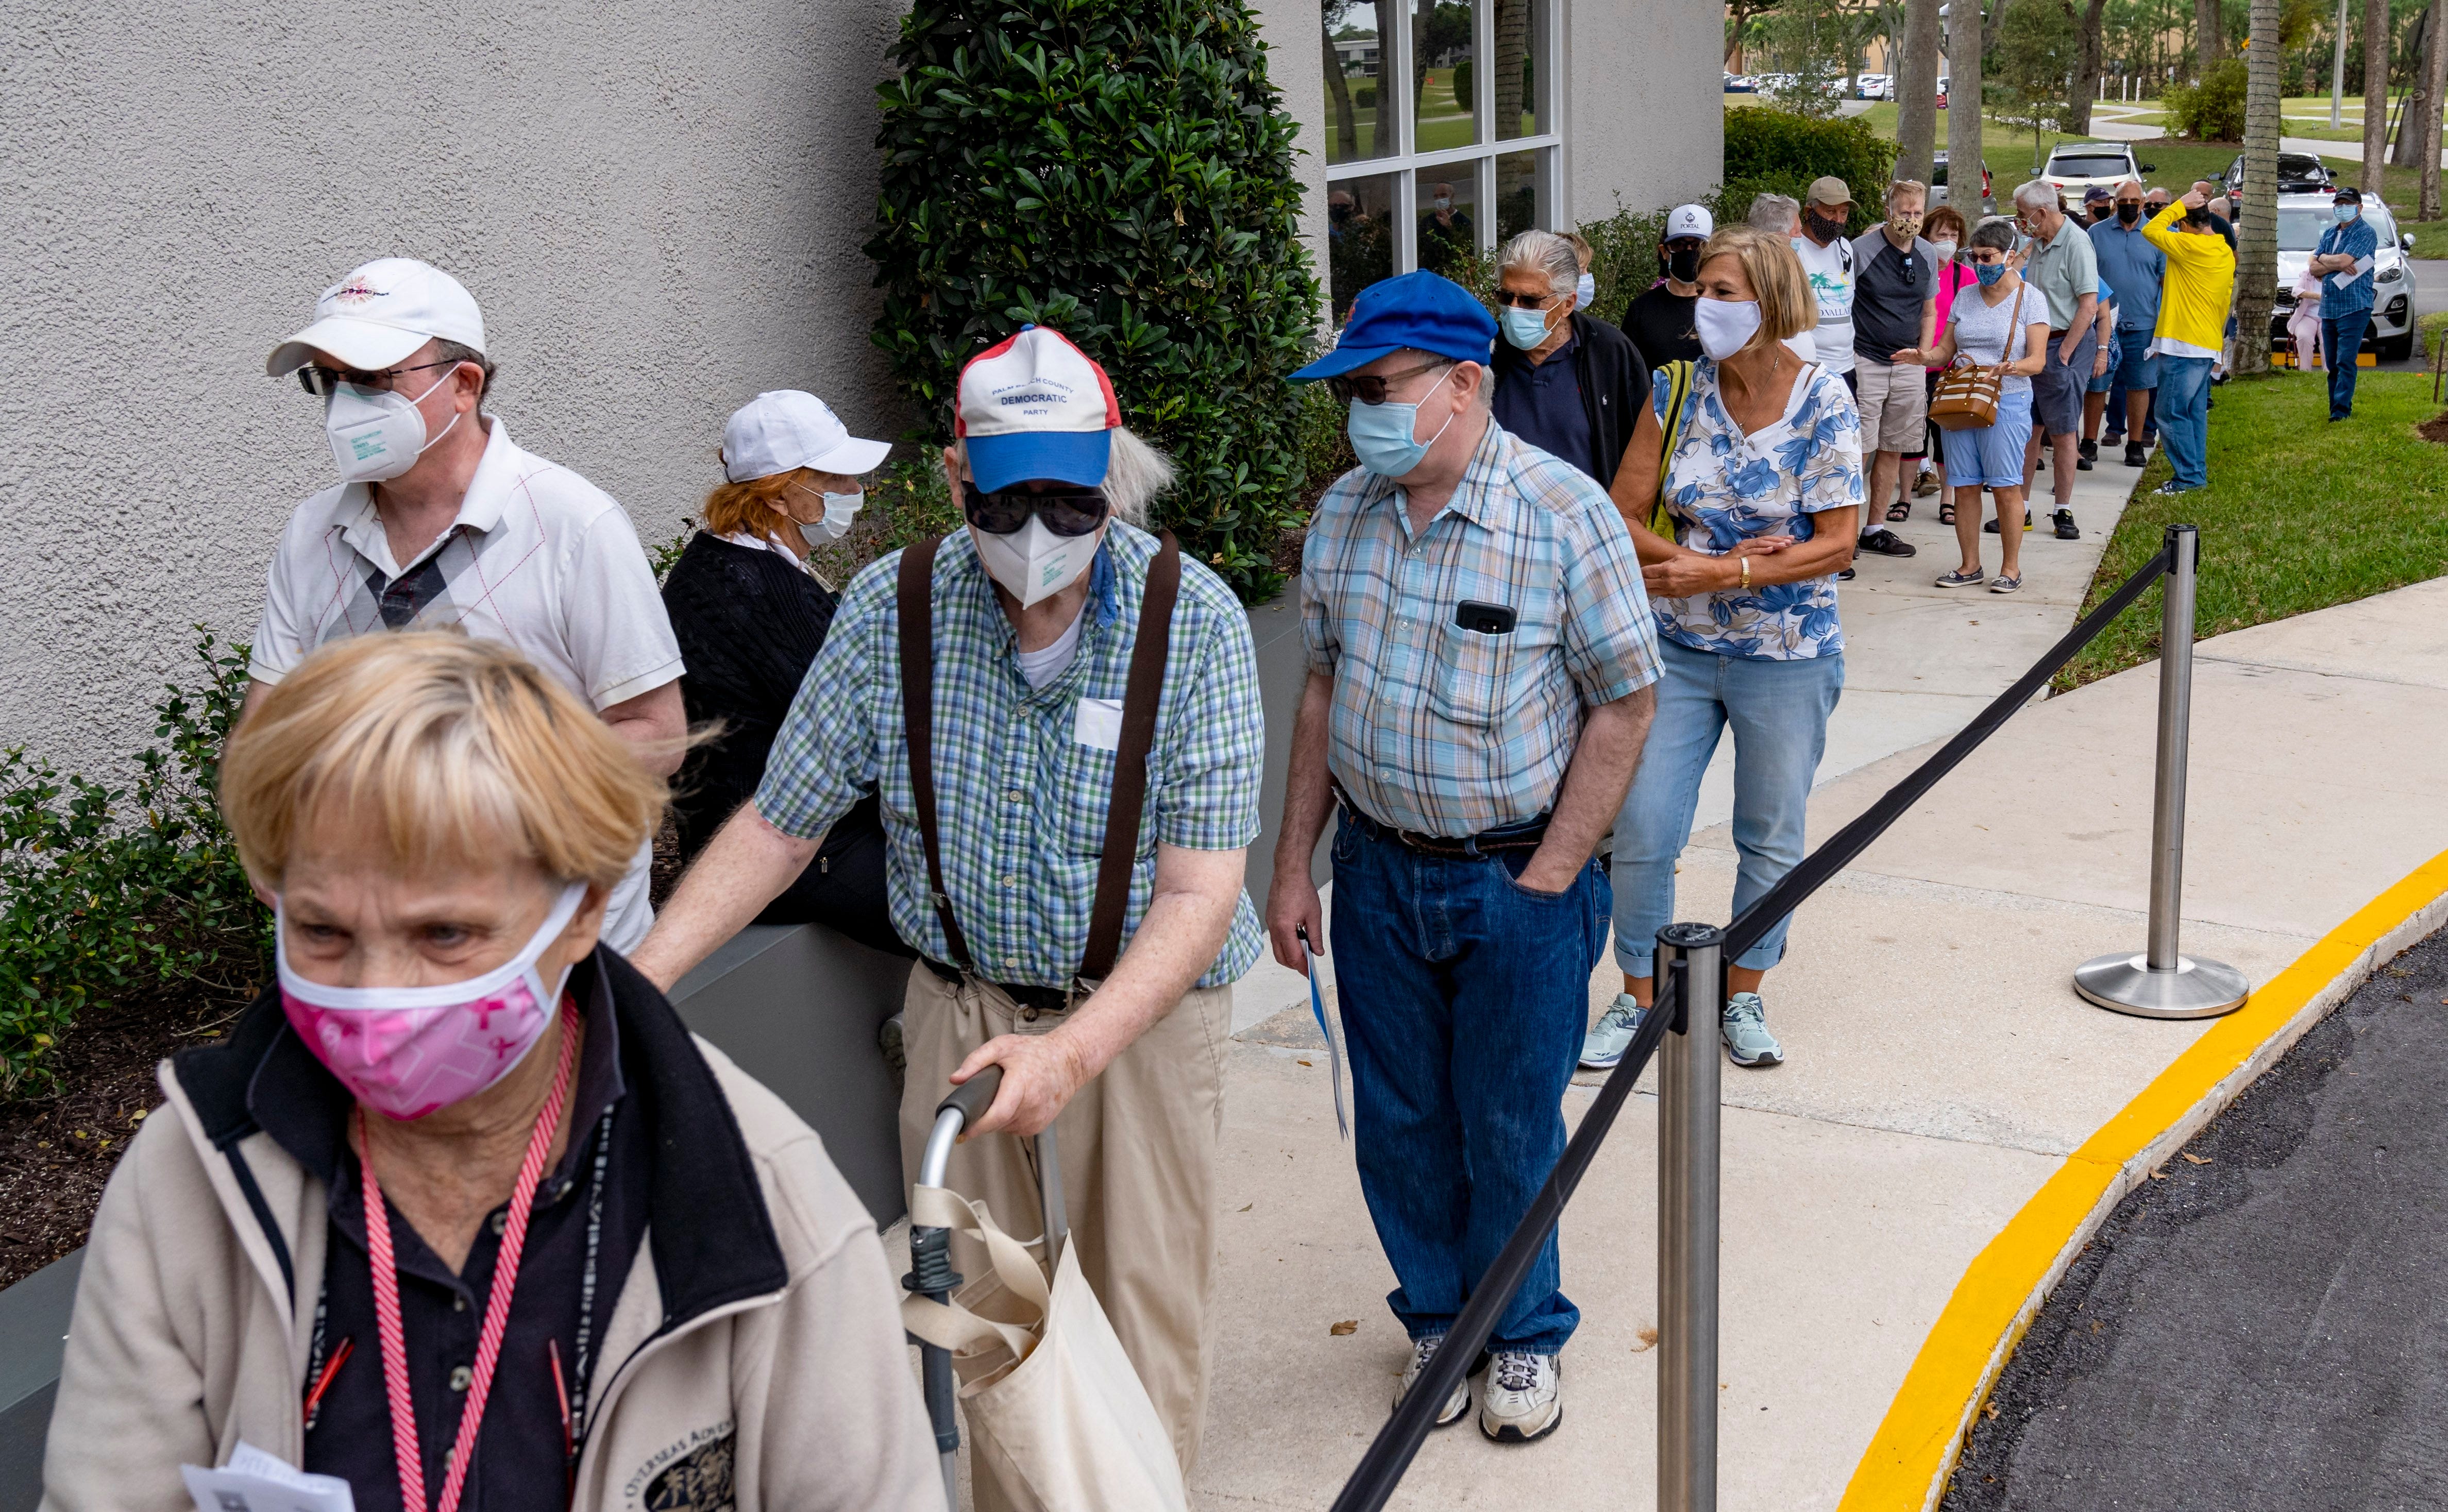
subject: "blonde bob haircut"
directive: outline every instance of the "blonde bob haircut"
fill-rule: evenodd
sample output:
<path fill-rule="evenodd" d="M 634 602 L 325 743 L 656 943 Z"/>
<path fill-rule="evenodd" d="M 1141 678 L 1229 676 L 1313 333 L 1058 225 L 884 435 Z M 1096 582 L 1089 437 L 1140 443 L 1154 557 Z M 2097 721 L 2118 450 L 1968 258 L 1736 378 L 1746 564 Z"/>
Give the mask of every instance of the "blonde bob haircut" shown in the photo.
<path fill-rule="evenodd" d="M 303 830 L 335 821 L 355 827 L 371 845 L 370 865 L 417 871 L 456 861 L 488 867 L 522 855 L 552 878 L 611 888 L 623 876 L 662 811 L 668 792 L 592 710 L 509 645 L 447 630 L 364 635 L 324 645 L 271 688 L 228 744 L 221 774 L 220 800 L 249 875 L 276 893 Z"/>
<path fill-rule="evenodd" d="M 1761 325 L 1744 351 L 1778 342 L 1817 326 L 1817 302 L 1798 258 L 1788 240 L 1745 223 L 1720 226 L 1706 243 L 1700 257 L 1703 275 L 1711 262 L 1722 257 L 1731 257 L 1740 264 L 1760 306 Z"/>

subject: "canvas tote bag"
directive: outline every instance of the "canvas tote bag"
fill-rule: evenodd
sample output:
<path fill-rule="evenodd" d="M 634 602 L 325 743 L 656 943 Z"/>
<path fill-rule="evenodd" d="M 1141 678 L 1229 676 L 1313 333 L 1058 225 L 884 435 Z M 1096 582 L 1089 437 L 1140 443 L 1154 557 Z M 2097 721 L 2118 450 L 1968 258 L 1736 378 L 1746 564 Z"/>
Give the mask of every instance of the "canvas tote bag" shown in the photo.
<path fill-rule="evenodd" d="M 2002 381 L 1989 369 L 1960 355 L 1959 362 L 1942 374 L 1926 411 L 1930 421 L 1943 431 L 1957 431 L 1982 428 L 1995 424 L 2001 398 Z M 2019 312 L 2024 294 L 2029 286 L 2027 282 L 2017 289 L 2003 351 L 2011 353 L 2015 333 L 2020 328 Z"/>
<path fill-rule="evenodd" d="M 998 1228 L 985 1206 L 947 1189 L 922 1185 L 912 1188 L 909 1220 L 915 1225 L 958 1229 L 979 1239 L 988 1252 L 993 1275 L 966 1286 L 949 1306 L 917 1295 L 904 1297 L 902 1321 L 909 1334 L 951 1351 L 975 1452 L 1023 1512 L 1188 1512 L 1186 1490 L 1172 1441 L 1068 1245 L 1062 1249 L 1051 1289 L 1028 1247 Z"/>

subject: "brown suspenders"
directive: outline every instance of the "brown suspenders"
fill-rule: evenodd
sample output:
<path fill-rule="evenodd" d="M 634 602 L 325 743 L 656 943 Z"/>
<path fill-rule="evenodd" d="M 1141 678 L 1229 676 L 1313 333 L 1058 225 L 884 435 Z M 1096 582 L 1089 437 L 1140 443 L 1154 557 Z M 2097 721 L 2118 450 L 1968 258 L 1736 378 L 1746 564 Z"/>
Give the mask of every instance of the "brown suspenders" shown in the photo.
<path fill-rule="evenodd" d="M 1180 560 L 1176 538 L 1166 531 L 1159 553 L 1149 564 L 1128 675 L 1115 769 L 1085 952 L 1077 975 L 1083 982 L 1099 982 L 1109 974 L 1118 957 L 1143 813 L 1147 774 L 1168 651 L 1170 624 L 1179 584 Z M 927 862 L 928 893 L 955 967 L 970 972 L 975 968 L 945 888 L 932 759 L 932 566 L 941 537 L 908 546 L 900 563 L 896 598 L 903 705 L 913 799 Z"/>

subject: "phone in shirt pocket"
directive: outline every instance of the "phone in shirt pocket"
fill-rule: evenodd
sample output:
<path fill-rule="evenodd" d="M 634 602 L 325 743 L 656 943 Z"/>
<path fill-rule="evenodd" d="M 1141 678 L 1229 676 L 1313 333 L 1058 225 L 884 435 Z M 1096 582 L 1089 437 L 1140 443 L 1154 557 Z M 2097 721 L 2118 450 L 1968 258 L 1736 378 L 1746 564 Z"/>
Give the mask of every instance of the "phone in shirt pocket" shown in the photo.
<path fill-rule="evenodd" d="M 1514 607 L 1466 599 L 1457 605 L 1454 615 L 1441 625 L 1436 665 L 1429 691 L 1431 707 L 1442 717 L 1456 724 L 1479 726 L 1490 725 L 1510 703 L 1518 642 L 1518 613 Z"/>

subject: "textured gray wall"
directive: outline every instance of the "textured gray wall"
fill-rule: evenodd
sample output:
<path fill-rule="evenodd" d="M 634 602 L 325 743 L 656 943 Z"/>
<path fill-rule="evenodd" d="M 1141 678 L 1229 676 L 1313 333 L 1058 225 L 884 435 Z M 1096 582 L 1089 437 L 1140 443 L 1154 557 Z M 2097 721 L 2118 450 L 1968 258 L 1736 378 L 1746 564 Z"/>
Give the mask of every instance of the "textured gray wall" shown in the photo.
<path fill-rule="evenodd" d="M 1566 58 L 1570 90 L 1562 173 L 1570 191 L 1569 218 L 1578 222 L 1604 219 L 1620 203 L 1635 213 L 1663 208 L 1714 187 L 1723 176 L 1722 7 L 1694 0 L 1567 0 Z"/>
<path fill-rule="evenodd" d="M 307 320 L 318 292 L 362 259 L 393 254 L 423 256 L 461 277 L 481 302 L 502 373 L 494 406 L 522 445 L 582 471 L 624 504 L 648 542 L 666 538 L 713 482 L 722 416 L 758 389 L 804 386 L 831 399 L 853 427 L 890 437 L 908 424 L 866 335 L 879 299 L 860 250 L 875 200 L 873 89 L 904 6 L 893 0 L 736 0 L 719 6 L 535 0 L 497 11 L 414 0 L 15 5 L 0 55 L 0 739 L 98 767 L 149 739 L 148 702 L 165 675 L 185 678 L 189 622 L 242 638 L 253 631 L 271 545 L 293 505 L 332 475 L 316 402 L 261 373 L 266 351 Z"/>

